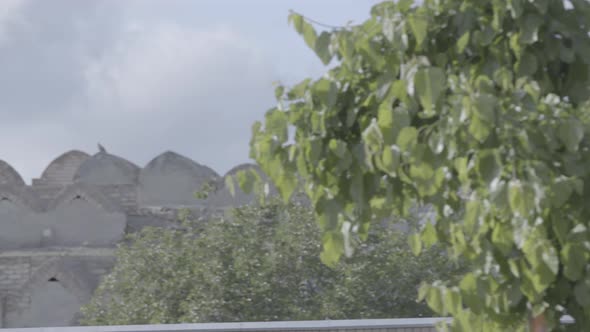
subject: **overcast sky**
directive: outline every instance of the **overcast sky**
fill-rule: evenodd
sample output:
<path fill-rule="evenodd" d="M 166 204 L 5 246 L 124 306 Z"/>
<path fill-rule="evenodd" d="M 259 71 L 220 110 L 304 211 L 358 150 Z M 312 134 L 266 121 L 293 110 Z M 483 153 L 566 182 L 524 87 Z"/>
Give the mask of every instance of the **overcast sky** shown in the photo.
<path fill-rule="evenodd" d="M 94 155 L 98 141 L 111 153 L 122 156 L 142 166 L 162 151 L 173 150 L 208 166 L 222 174 L 237 164 L 248 161 L 250 128 L 274 103 L 272 82 L 294 83 L 308 76 L 319 77 L 326 70 L 286 21 L 290 9 L 330 25 L 344 25 L 347 21 L 362 22 L 368 17 L 370 8 L 377 0 L 128 0 L 81 1 L 76 0 L 0 0 L 0 157 L 18 170 L 28 184 L 33 177 L 38 177 L 49 162 L 62 153 L 76 148 Z"/>

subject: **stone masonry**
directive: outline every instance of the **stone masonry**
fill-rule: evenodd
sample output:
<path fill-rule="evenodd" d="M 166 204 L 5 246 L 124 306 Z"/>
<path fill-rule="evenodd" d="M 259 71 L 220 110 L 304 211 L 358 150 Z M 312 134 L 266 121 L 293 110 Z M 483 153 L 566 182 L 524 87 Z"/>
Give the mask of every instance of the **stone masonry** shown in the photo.
<path fill-rule="evenodd" d="M 239 165 L 223 177 L 208 167 L 170 151 L 159 155 L 142 168 L 122 158 L 102 151 L 92 156 L 80 151 L 68 151 L 51 162 L 39 178 L 27 186 L 16 170 L 0 159 L 0 327 L 32 327 L 77 325 L 79 307 L 87 302 L 103 276 L 108 273 L 114 263 L 114 249 L 127 232 L 135 232 L 146 226 L 173 226 L 178 209 L 188 208 L 196 215 L 209 214 L 251 202 L 254 197 L 238 191 L 233 197 L 225 187 L 225 177 L 255 165 Z M 217 190 L 204 200 L 197 200 L 193 195 L 206 183 L 212 183 Z"/>

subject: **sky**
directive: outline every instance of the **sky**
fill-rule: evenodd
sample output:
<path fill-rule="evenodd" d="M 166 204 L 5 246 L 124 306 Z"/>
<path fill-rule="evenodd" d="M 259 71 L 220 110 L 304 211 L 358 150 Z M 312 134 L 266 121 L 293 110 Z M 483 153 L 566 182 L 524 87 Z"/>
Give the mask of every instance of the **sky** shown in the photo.
<path fill-rule="evenodd" d="M 238 164 L 248 161 L 249 142 L 252 123 L 263 118 L 264 112 L 275 105 L 273 82 L 293 84 L 307 77 L 319 77 L 327 70 L 287 22 L 290 8 L 320 22 L 332 25 L 344 25 L 349 21 L 360 23 L 369 17 L 370 8 L 379 0 L 52 0 L 0 0 L 0 158 L 13 166 L 27 182 L 40 176 L 45 167 L 60 154 L 75 148 L 94 155 L 99 142 L 111 153 L 124 157 L 142 167 L 163 151 L 172 150 L 210 167 L 222 174 Z"/>

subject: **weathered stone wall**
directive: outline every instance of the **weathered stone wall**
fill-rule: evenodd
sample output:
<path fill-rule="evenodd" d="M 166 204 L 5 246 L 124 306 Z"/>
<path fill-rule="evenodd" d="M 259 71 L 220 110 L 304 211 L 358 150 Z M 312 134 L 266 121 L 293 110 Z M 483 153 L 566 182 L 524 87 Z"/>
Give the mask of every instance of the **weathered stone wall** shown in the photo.
<path fill-rule="evenodd" d="M 114 263 L 113 249 L 69 248 L 41 250 L 4 251 L 0 253 L 0 296 L 3 314 L 0 318 L 0 327 L 29 327 L 75 325 L 77 318 L 76 314 L 80 306 L 89 300 L 101 277 L 107 273 Z"/>
<path fill-rule="evenodd" d="M 79 307 L 87 301 L 103 276 L 108 272 L 114 263 L 114 246 L 124 238 L 125 233 L 138 231 L 147 226 L 174 227 L 179 209 L 189 208 L 193 217 L 198 218 L 220 212 L 227 208 L 250 203 L 254 197 L 237 190 L 236 196 L 230 195 L 224 179 L 210 168 L 170 151 L 159 155 L 142 168 L 122 158 L 102 151 L 92 156 L 75 150 L 63 154 L 50 163 L 38 179 L 33 179 L 31 185 L 26 185 L 19 173 L 7 163 L 0 159 L 0 327 L 22 327 L 75 325 Z M 219 188 L 205 200 L 198 200 L 193 196 L 207 182 Z M 240 165 L 225 175 L 231 175 L 253 165 Z"/>

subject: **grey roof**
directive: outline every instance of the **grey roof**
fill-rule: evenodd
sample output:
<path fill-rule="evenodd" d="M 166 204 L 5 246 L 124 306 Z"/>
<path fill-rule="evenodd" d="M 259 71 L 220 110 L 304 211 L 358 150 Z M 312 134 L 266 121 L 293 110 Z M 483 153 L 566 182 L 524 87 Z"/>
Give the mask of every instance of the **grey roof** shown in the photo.
<path fill-rule="evenodd" d="M 11 165 L 4 161 L 0 159 L 0 184 L 5 185 L 13 185 L 24 186 L 25 183 L 20 175 Z"/>
<path fill-rule="evenodd" d="M 215 171 L 207 166 L 198 163 L 189 158 L 172 151 L 167 151 L 153 158 L 140 172 L 140 177 L 145 174 L 154 171 L 162 172 L 168 169 L 173 170 L 182 170 L 192 172 L 199 177 L 216 178 L 220 176 Z"/>
<path fill-rule="evenodd" d="M 54 184 L 66 184 L 72 182 L 79 168 L 86 160 L 90 158 L 90 155 L 84 152 L 77 150 L 70 150 L 53 160 L 42 173 L 41 178 L 43 182 Z"/>
<path fill-rule="evenodd" d="M 131 162 L 123 158 L 104 152 L 99 152 L 88 159 L 80 165 L 74 177 L 74 181 L 84 182 L 88 182 L 99 185 L 122 184 L 136 184 L 140 168 Z M 115 180 L 109 179 L 108 175 L 100 172 L 111 172 L 111 175 L 116 178 Z M 101 179 L 96 179 L 95 174 L 101 174 Z"/>

